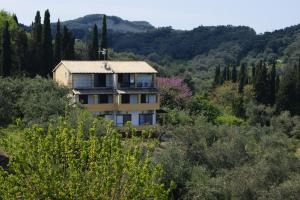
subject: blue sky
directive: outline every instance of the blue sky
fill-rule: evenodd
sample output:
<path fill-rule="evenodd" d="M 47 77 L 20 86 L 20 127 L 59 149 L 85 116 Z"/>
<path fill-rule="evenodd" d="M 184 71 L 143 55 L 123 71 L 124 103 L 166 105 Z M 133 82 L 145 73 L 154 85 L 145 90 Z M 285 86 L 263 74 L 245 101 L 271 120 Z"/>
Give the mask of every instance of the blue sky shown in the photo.
<path fill-rule="evenodd" d="M 25 24 L 29 25 L 34 18 L 36 10 L 40 10 L 43 13 L 45 9 L 49 8 L 51 15 L 51 20 L 56 21 L 59 17 L 62 21 L 79 17 L 89 14 L 104 13 L 108 15 L 115 15 L 128 20 L 143 20 L 149 22 L 156 27 L 167 26 L 171 26 L 176 29 L 191 29 L 201 25 L 246 25 L 252 27 L 259 33 L 267 31 L 271 31 L 300 23 L 300 0 L 47 0 L 0 0 L 1 9 L 17 14 L 19 21 Z"/>

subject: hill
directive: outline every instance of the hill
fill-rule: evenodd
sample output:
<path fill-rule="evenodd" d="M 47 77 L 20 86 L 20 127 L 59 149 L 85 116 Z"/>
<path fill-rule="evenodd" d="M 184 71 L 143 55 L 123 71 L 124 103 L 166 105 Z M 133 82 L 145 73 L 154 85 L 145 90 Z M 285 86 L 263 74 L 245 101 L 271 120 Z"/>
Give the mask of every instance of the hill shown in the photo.
<path fill-rule="evenodd" d="M 83 38 L 88 38 L 89 34 L 89 33 L 94 25 L 95 23 L 101 30 L 101 26 L 103 14 L 90 14 L 92 15 L 88 15 L 72 20 L 65 21 L 61 22 L 62 25 L 66 25 L 68 28 L 72 30 L 75 35 L 76 38 L 85 39 Z M 133 33 L 139 33 L 144 32 L 155 29 L 150 23 L 143 21 L 133 21 L 123 20 L 122 18 L 115 16 L 107 16 L 107 23 L 108 31 L 122 33 L 132 32 Z M 52 30 L 55 30 L 56 23 L 52 23 Z"/>

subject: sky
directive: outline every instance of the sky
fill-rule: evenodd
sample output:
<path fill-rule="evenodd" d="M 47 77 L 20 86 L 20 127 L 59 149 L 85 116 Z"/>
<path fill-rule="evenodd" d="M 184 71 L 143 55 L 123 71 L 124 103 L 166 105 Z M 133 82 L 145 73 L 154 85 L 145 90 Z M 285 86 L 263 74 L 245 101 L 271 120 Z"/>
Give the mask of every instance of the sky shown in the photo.
<path fill-rule="evenodd" d="M 46 0 L 0 0 L 0 8 L 11 13 L 15 13 L 21 23 L 28 25 L 33 21 L 36 11 L 40 10 L 42 14 L 46 9 L 50 9 L 51 20 L 56 21 L 59 17 L 61 21 L 73 19 L 89 14 L 99 14 L 114 15 L 130 21 L 147 21 L 156 27 L 171 26 L 175 29 L 189 30 L 202 25 L 245 25 L 254 28 L 259 34 L 267 31 L 271 31 L 300 23 L 300 0 Z"/>

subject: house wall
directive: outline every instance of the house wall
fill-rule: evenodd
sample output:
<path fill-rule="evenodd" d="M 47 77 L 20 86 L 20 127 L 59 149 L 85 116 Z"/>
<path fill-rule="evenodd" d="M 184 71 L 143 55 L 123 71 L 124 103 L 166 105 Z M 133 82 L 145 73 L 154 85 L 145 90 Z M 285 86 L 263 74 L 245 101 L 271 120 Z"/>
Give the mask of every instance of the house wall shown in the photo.
<path fill-rule="evenodd" d="M 53 76 L 54 79 L 58 84 L 66 86 L 70 86 L 70 74 L 68 70 L 62 65 L 61 65 L 54 71 Z"/>

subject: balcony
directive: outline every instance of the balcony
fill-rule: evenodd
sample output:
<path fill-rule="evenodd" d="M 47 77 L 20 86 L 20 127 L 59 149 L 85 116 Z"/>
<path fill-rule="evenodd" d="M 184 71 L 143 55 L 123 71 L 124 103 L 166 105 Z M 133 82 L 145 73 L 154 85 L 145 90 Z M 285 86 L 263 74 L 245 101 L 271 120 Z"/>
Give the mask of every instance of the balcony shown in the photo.
<path fill-rule="evenodd" d="M 97 112 L 112 111 L 116 109 L 117 107 L 117 105 L 113 103 L 108 103 L 110 104 L 83 104 L 83 105 L 88 111 L 93 112 Z"/>
<path fill-rule="evenodd" d="M 160 104 L 158 103 L 139 103 L 137 104 L 119 104 L 118 106 L 118 110 L 121 111 L 132 111 L 149 110 L 156 110 L 160 108 Z"/>

